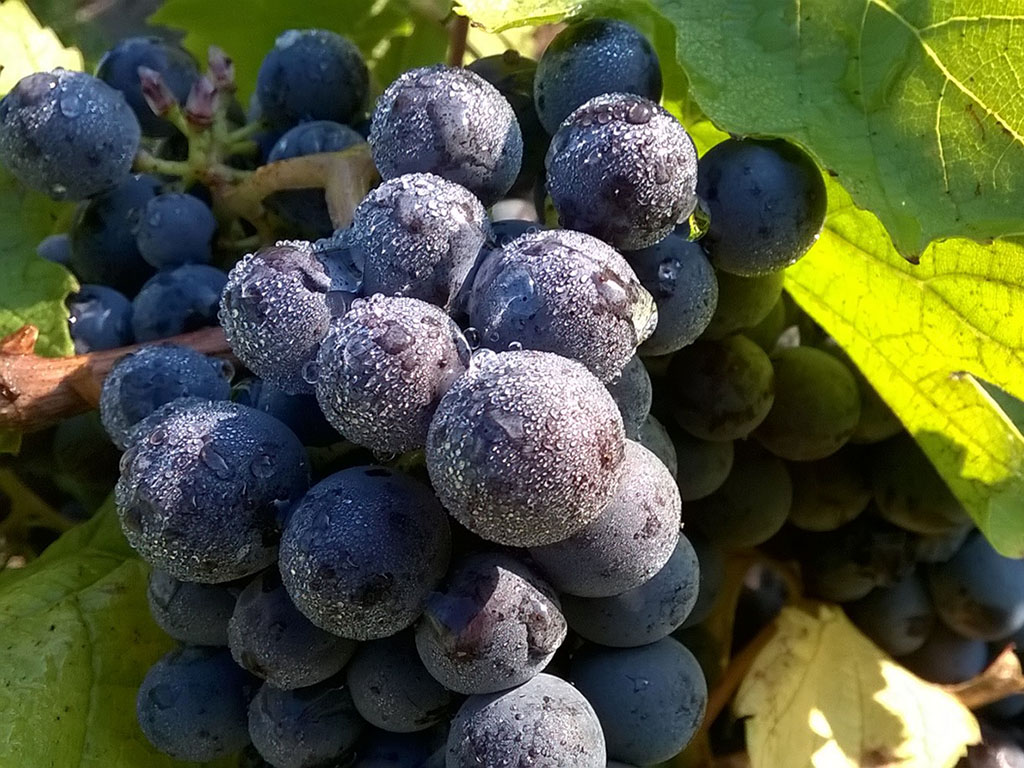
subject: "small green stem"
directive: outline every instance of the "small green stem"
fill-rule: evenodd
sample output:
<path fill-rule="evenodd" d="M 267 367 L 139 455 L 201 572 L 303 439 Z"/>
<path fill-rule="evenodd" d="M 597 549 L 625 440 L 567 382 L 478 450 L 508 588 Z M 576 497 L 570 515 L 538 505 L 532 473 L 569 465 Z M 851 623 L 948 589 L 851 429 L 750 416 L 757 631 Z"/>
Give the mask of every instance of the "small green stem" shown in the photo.
<path fill-rule="evenodd" d="M 227 132 L 223 139 L 230 144 L 250 139 L 266 128 L 266 126 L 262 121 L 257 120 L 234 130 Z"/>
<path fill-rule="evenodd" d="M 145 151 L 139 151 L 134 160 L 134 169 L 141 172 L 186 178 L 192 175 L 193 171 L 191 164 L 187 161 L 178 161 L 159 158 Z"/>
<path fill-rule="evenodd" d="M 225 153 L 230 156 L 233 155 L 254 155 L 259 151 L 259 147 L 255 141 L 249 140 L 242 140 L 229 143 L 226 147 Z"/>

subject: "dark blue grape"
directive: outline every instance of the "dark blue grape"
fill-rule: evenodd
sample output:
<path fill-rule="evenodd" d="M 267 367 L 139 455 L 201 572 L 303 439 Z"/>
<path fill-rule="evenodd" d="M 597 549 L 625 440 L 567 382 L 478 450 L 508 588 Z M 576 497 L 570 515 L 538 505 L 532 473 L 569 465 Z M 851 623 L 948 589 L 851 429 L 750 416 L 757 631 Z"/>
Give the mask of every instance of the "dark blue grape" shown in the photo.
<path fill-rule="evenodd" d="M 212 266 L 199 264 L 187 264 L 174 269 L 160 271 L 145 283 L 133 301 L 133 331 L 137 342 L 152 341 L 166 338 L 217 324 L 219 300 L 229 277 L 222 271 Z"/>
<path fill-rule="evenodd" d="M 311 244 L 300 241 L 284 241 L 247 255 L 232 268 L 222 297 L 219 318 L 232 350 L 243 363 L 260 377 L 289 394 L 312 393 L 315 387 L 306 380 L 308 366 L 314 362 L 320 343 L 328 329 L 331 315 L 327 301 L 332 279 Z"/>
<path fill-rule="evenodd" d="M 601 726 L 591 704 L 570 684 L 559 678 L 541 673 L 521 686 L 492 694 L 472 696 L 464 703 L 453 720 L 448 738 L 446 768 L 478 768 L 488 766 L 539 764 L 547 768 L 606 768 L 606 751 Z"/>
<path fill-rule="evenodd" d="M 844 608 L 851 619 L 875 644 L 891 655 L 898 656 L 914 652 L 923 645 L 932 631 L 935 621 L 935 613 L 924 582 L 916 572 L 909 572 L 893 584 L 876 588 L 861 599 L 845 604 Z"/>
<path fill-rule="evenodd" d="M 581 362 L 603 381 L 612 381 L 635 354 L 637 346 L 653 332 L 657 317 L 654 302 L 625 260 L 612 247 L 583 233 L 552 229 L 524 235 L 485 259 L 476 275 L 468 302 L 469 322 L 478 331 L 485 346 L 498 352 L 516 344 L 523 348 L 555 353 Z"/>
<path fill-rule="evenodd" d="M 264 58 L 259 71 L 256 90 L 263 118 L 273 127 L 285 130 L 302 121 L 325 120 L 348 123 L 358 118 L 366 102 L 369 85 L 368 69 L 359 49 L 348 39 L 325 29 L 290 30 L 282 33 L 275 42 L 275 46 Z"/>
<path fill-rule="evenodd" d="M 821 172 L 810 157 L 799 148 L 783 140 L 727 139 L 709 150 L 699 161 L 697 192 L 709 209 L 710 226 L 702 242 L 716 267 L 740 275 L 752 276 L 778 271 L 796 262 L 816 241 L 823 225 L 827 203 L 827 196 Z"/>
<path fill-rule="evenodd" d="M 428 486 L 384 467 L 363 466 L 337 472 L 314 486 L 290 515 L 280 546 L 280 569 L 286 589 L 298 608 L 316 625 L 335 634 L 361 641 L 389 636 L 412 624 L 421 612 L 429 594 L 447 569 L 452 542 L 446 516 Z"/>
<path fill-rule="evenodd" d="M 787 302 L 780 297 L 762 320 L 752 327 L 742 329 L 742 333 L 757 344 L 769 355 L 773 353 L 778 345 L 780 339 L 787 326 Z"/>
<path fill-rule="evenodd" d="M 588 100 L 568 117 L 554 135 L 546 158 L 547 186 L 561 226 L 596 236 L 618 249 L 635 250 L 651 246 L 668 236 L 679 221 L 690 215 L 696 206 L 697 161 L 693 142 L 681 124 L 657 103 L 632 94 L 611 93 Z"/>
<path fill-rule="evenodd" d="M 484 694 L 506 689 L 526 682 L 545 668 L 565 638 L 567 629 L 558 600 L 553 590 L 527 567 L 506 554 L 486 553 L 469 556 L 454 567 L 441 591 L 432 595 L 416 631 L 416 646 L 422 662 L 431 675 L 447 688 L 466 694 Z"/>
<path fill-rule="evenodd" d="M 212 259 L 212 241 L 218 224 L 208 205 L 194 195 L 179 193 L 163 193 L 149 200 L 139 222 L 136 237 L 139 252 L 146 261 L 158 269 L 171 269 L 186 264 L 206 264 Z"/>
<path fill-rule="evenodd" d="M 305 394 L 290 395 L 257 377 L 251 377 L 237 385 L 234 390 L 233 399 L 243 405 L 249 406 L 273 416 L 290 428 L 305 446 L 323 447 L 340 441 L 341 437 L 323 416 L 314 394 Z"/>
<path fill-rule="evenodd" d="M 689 614 L 680 627 L 686 629 L 700 624 L 711 614 L 725 580 L 725 556 L 722 550 L 715 545 L 705 536 L 698 531 L 687 529 L 687 536 L 697 556 L 699 568 L 699 577 L 697 598 Z"/>
<path fill-rule="evenodd" d="M 106 286 L 86 284 L 68 298 L 70 332 L 76 354 L 83 354 L 94 351 L 113 349 L 130 344 L 133 340 L 132 325 L 132 303 L 120 292 Z"/>
<path fill-rule="evenodd" d="M 38 256 L 47 260 L 70 267 L 72 257 L 70 235 L 65 233 L 51 235 L 44 238 L 35 249 Z"/>
<path fill-rule="evenodd" d="M 145 67 L 158 73 L 164 83 L 180 104 L 184 104 L 192 86 L 199 77 L 198 65 L 194 57 L 180 46 L 156 37 L 131 37 L 122 40 L 102 57 L 97 65 L 96 76 L 124 94 L 125 99 L 137 117 L 143 132 L 149 136 L 168 137 L 176 132 L 170 123 L 156 115 L 149 106 L 142 92 L 138 68 Z"/>
<path fill-rule="evenodd" d="M 779 301 L 782 294 L 784 277 L 782 272 L 750 277 L 742 277 L 720 270 L 716 270 L 716 281 L 718 288 L 717 301 L 713 315 L 702 335 L 706 339 L 721 339 L 735 332 L 753 328 L 765 319 Z"/>
<path fill-rule="evenodd" d="M 447 719 L 455 699 L 454 695 L 431 676 L 417 655 L 416 644 L 412 630 L 407 630 L 390 637 L 363 644 L 346 669 L 346 680 L 357 711 L 370 724 L 391 732 L 409 732 L 420 731 Z"/>
<path fill-rule="evenodd" d="M 468 372 L 456 381 L 438 406 L 428 437 L 426 459 L 431 481 L 443 504 L 459 522 L 484 539 L 513 546 L 540 546 L 567 538 L 597 517 L 614 494 L 623 461 L 625 440 L 621 416 L 607 389 L 579 363 L 546 352 L 522 351 L 477 354 Z"/>
<path fill-rule="evenodd" d="M 666 638 L 652 644 L 628 649 L 612 649 L 589 645 L 574 656 L 571 663 L 570 680 L 592 705 L 601 723 L 609 757 L 642 765 L 649 765 L 667 760 L 682 750 L 695 734 L 703 719 L 707 703 L 707 685 L 699 664 L 691 652 L 673 638 Z"/>
<path fill-rule="evenodd" d="M 329 307 L 335 316 L 345 313 L 353 300 L 361 293 L 365 266 L 365 253 L 353 243 L 352 228 L 342 228 L 337 230 L 329 237 L 316 240 L 313 244 L 313 250 L 325 270 L 330 282 L 329 289 L 326 299 Z"/>
<path fill-rule="evenodd" d="M 64 419 L 53 430 L 52 455 L 52 465 L 48 456 L 44 470 L 48 485 L 54 483 L 90 510 L 97 509 L 107 497 L 118 476 L 119 450 L 110 440 L 101 422 L 98 411 L 94 410 Z M 24 451 L 18 458 L 21 465 Z"/>
<path fill-rule="evenodd" d="M 410 173 L 431 173 L 464 186 L 488 206 L 498 201 L 511 187 L 520 171 L 523 149 L 522 135 L 512 107 L 495 87 L 471 70 L 438 65 L 406 71 L 388 87 L 378 101 L 373 115 L 369 140 L 375 163 L 386 180 Z"/>
<path fill-rule="evenodd" d="M 970 524 L 970 519 L 963 506 L 951 491 L 921 448 L 910 434 L 903 434 L 871 448 L 871 479 L 875 502 L 881 515 L 891 522 L 913 532 L 924 535 L 950 534 L 958 532 Z"/>
<path fill-rule="evenodd" d="M 468 305 L 476 275 L 482 265 L 490 258 L 522 235 L 541 231 L 544 227 L 535 221 L 522 219 L 504 219 L 491 222 L 491 234 L 488 240 L 483 244 L 474 264 L 465 278 L 460 291 L 452 299 L 449 312 L 461 321 L 467 321 Z"/>
<path fill-rule="evenodd" d="M 226 649 L 203 647 L 187 647 L 168 653 L 151 667 L 139 689 L 137 699 L 137 715 L 140 726 L 147 739 L 159 750 L 179 760 L 206 762 L 237 752 L 248 744 L 247 705 L 255 684 L 251 676 L 233 663 Z"/>
<path fill-rule="evenodd" d="M 502 53 L 476 59 L 466 67 L 494 86 L 509 103 L 513 110 L 523 138 L 523 154 L 520 171 L 509 192 L 509 196 L 528 197 L 539 175 L 543 170 L 544 158 L 550 138 L 538 116 L 534 102 L 534 82 L 537 62 L 510 49 Z"/>
<path fill-rule="evenodd" d="M 138 121 L 121 94 L 102 81 L 87 74 L 58 68 L 48 73 L 35 73 L 22 78 L 0 101 L 0 162 L 25 186 L 59 200 L 80 200 L 111 189 L 127 176 L 139 145 L 140 129 Z"/>
<path fill-rule="evenodd" d="M 327 120 L 317 120 L 299 124 L 282 135 L 273 146 L 267 158 L 269 163 L 320 153 L 343 151 L 365 141 L 361 135 L 347 125 Z M 300 235 L 311 238 L 328 236 L 334 230 L 323 190 L 318 188 L 280 191 L 271 194 L 264 200 L 265 204 Z"/>
<path fill-rule="evenodd" d="M 641 429 L 649 414 L 653 395 L 651 378 L 644 363 L 638 356 L 634 355 L 622 370 L 617 378 L 606 384 L 622 415 L 626 437 L 632 440 L 637 440 Z"/>
<path fill-rule="evenodd" d="M 287 593 L 276 568 L 270 568 L 254 578 L 239 595 L 226 630 L 228 645 L 237 663 L 278 689 L 293 689 L 320 683 L 341 671 L 356 650 L 356 643 L 329 633 L 315 626 L 295 607 Z"/>
<path fill-rule="evenodd" d="M 270 565 L 274 561 L 283 515 L 308 487 L 309 473 L 305 452 L 295 436 L 278 421 L 261 412 L 229 402 L 206 402 L 193 398 L 180 408 L 172 402 L 149 418 L 150 429 L 139 433 L 122 459 L 122 468 L 115 495 L 122 528 L 133 547 L 151 564 L 182 580 L 212 583 L 228 581 L 250 575 Z"/>
<path fill-rule="evenodd" d="M 916 558 L 919 562 L 930 563 L 936 563 L 945 562 L 952 558 L 961 548 L 974 527 L 969 523 L 961 527 L 944 534 L 921 535 L 916 538 L 915 547 Z M 1024 650 L 1024 643 L 1020 646 Z"/>
<path fill-rule="evenodd" d="M 664 425 L 649 413 L 640 428 L 637 440 L 643 446 L 656 455 L 667 468 L 675 479 L 678 475 L 679 462 L 673 441 Z"/>
<path fill-rule="evenodd" d="M 993 728 L 981 720 L 982 743 L 967 746 L 967 756 L 958 764 L 958 768 L 1024 768 L 1024 744 L 1021 740 L 1019 727 L 1004 733 Z M 1021 697 L 1010 697 L 1016 699 Z"/>
<path fill-rule="evenodd" d="M 462 288 L 476 261 L 481 249 L 491 237 L 491 229 L 483 205 L 464 187 L 429 173 L 411 173 L 390 179 L 369 194 L 356 209 L 350 235 L 352 247 L 361 252 L 364 262 L 362 292 L 368 296 L 378 293 L 416 298 L 447 308 Z"/>
<path fill-rule="evenodd" d="M 628 252 L 625 256 L 641 282 L 654 298 L 657 307 L 658 321 L 653 334 L 642 345 L 641 352 L 649 356 L 670 354 L 690 344 L 704 332 L 714 314 L 718 299 L 718 285 L 715 273 L 700 244 L 673 233 L 660 242 L 641 250 Z"/>
<path fill-rule="evenodd" d="M 157 625 L 177 641 L 194 645 L 223 646 L 228 645 L 228 623 L 235 605 L 237 589 L 229 585 L 188 583 L 179 580 L 164 571 L 155 569 L 150 572 L 147 595 L 150 612 Z"/>
<path fill-rule="evenodd" d="M 726 481 L 712 494 L 688 504 L 683 521 L 699 529 L 718 545 L 728 548 L 756 546 L 768 540 L 782 528 L 790 512 L 792 501 L 792 483 L 785 464 L 777 458 L 751 444 L 736 445 L 734 462 Z"/>
<path fill-rule="evenodd" d="M 710 495 L 720 488 L 730 474 L 734 461 L 734 443 L 730 441 L 710 441 L 702 440 L 681 431 L 671 437 L 678 463 L 686 469 L 676 477 L 681 497 L 684 502 L 695 501 Z"/>
<path fill-rule="evenodd" d="M 371 729 L 356 749 L 357 759 L 352 768 L 445 768 L 445 744 L 448 729 L 446 725 L 423 731 L 400 734 Z"/>
<path fill-rule="evenodd" d="M 699 586 L 699 564 L 695 550 L 684 535 L 679 535 L 675 549 L 663 567 L 644 583 L 620 594 L 611 597 L 585 598 L 566 594 L 562 595 L 563 608 L 571 629 L 588 640 L 611 647 L 630 647 L 648 644 L 666 637 L 681 626 L 696 603 Z"/>
<path fill-rule="evenodd" d="M 737 651 L 746 647 L 768 625 L 777 618 L 791 594 L 786 582 L 776 569 L 757 564 L 750 568 L 744 576 L 738 597 L 731 639 L 731 648 Z"/>
<path fill-rule="evenodd" d="M 777 350 L 771 358 L 775 381 L 775 396 L 769 412 L 753 433 L 758 442 L 777 456 L 793 461 L 810 461 L 824 458 L 835 453 L 850 439 L 860 419 L 860 397 L 856 382 L 849 368 L 834 357 L 816 348 L 802 346 Z"/>
<path fill-rule="evenodd" d="M 661 99 L 662 77 L 658 57 L 650 43 L 637 29 L 623 21 L 597 18 L 571 23 L 554 38 L 546 49 L 538 65 L 534 88 L 534 99 L 540 120 L 550 134 L 554 134 L 565 119 L 590 98 L 609 93 L 635 94 L 657 102 Z"/>
<path fill-rule="evenodd" d="M 233 372 L 229 362 L 209 357 L 190 348 L 173 345 L 156 345 L 142 348 L 119 359 L 104 381 L 100 398 L 100 412 L 103 423 L 112 441 L 123 450 L 131 440 L 136 425 L 163 405 L 181 397 L 200 397 L 212 400 L 227 400 L 230 395 L 230 379 Z"/>
<path fill-rule="evenodd" d="M 909 670 L 923 679 L 936 684 L 950 685 L 963 682 L 974 677 L 983 671 L 988 661 L 988 648 L 982 640 L 966 638 L 950 630 L 939 622 L 935 627 L 922 646 L 912 653 L 901 657 L 899 661 Z"/>
<path fill-rule="evenodd" d="M 319 768 L 341 764 L 354 747 L 365 727 L 365 723 L 355 711 L 350 693 L 341 680 L 333 679 L 311 687 L 285 691 L 279 690 L 268 684 L 262 686 L 249 705 L 248 720 L 249 734 L 256 749 L 275 768 Z"/>
<path fill-rule="evenodd" d="M 469 349 L 458 327 L 441 309 L 417 299 L 378 295 L 366 300 L 357 300 L 345 315 L 332 321 L 330 330 L 321 344 L 317 359 L 317 397 L 325 416 L 346 439 L 382 455 L 402 453 L 424 447 L 432 417 L 441 398 L 455 380 L 465 372 L 469 357 Z"/>
<path fill-rule="evenodd" d="M 939 617 L 953 630 L 966 637 L 988 641 L 1003 640 L 1024 627 L 1024 560 L 1005 557 L 998 553 L 980 532 L 973 532 L 957 554 L 947 562 L 933 565 L 929 571 L 929 588 Z"/>
<path fill-rule="evenodd" d="M 875 587 L 893 584 L 913 568 L 915 549 L 914 541 L 906 531 L 877 518 L 869 510 L 837 530 L 821 533 L 808 533 L 798 539 L 798 546 L 805 586 L 810 595 L 834 602 L 847 602 L 864 597 Z"/>
<path fill-rule="evenodd" d="M 161 181 L 153 175 L 126 176 L 116 187 L 80 205 L 76 211 L 70 232 L 71 250 L 70 267 L 83 283 L 99 284 L 117 289 L 132 297 L 153 273 L 153 269 L 142 257 L 138 250 L 135 232 L 148 202 L 159 193 Z"/>
<path fill-rule="evenodd" d="M 530 548 L 530 554 L 559 593 L 589 598 L 611 597 L 641 586 L 659 573 L 673 554 L 679 537 L 681 503 L 676 485 L 669 471 L 656 456 L 638 443 L 627 440 L 621 479 L 615 495 L 598 518 L 567 539 L 547 546 Z"/>
<path fill-rule="evenodd" d="M 851 452 L 851 448 L 845 448 L 831 456 L 811 462 L 793 462 L 789 464 L 789 471 L 793 484 L 793 500 L 789 520 L 796 527 L 810 531 L 822 531 L 833 530 L 848 522 L 863 512 L 871 500 L 872 494 L 861 455 Z"/>
<path fill-rule="evenodd" d="M 745 438 L 768 416 L 775 398 L 775 375 L 771 361 L 761 348 L 745 337 L 737 335 L 717 341 L 699 341 L 677 352 L 670 362 L 667 374 L 672 389 L 667 393 L 672 413 L 677 423 L 693 436 L 706 440 L 723 441 Z"/>

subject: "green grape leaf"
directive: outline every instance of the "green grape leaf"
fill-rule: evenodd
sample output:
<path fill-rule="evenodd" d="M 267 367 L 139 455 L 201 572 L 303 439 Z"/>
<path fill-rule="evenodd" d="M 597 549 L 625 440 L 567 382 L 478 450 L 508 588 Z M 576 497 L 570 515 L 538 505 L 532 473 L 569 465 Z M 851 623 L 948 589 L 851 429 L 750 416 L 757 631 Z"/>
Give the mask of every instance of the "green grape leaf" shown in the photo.
<path fill-rule="evenodd" d="M 730 0 L 718 3 L 648 0 L 650 10 L 671 21 L 676 31 L 675 50 L 659 46 L 663 61 L 675 56 L 689 77 L 694 100 L 716 125 L 730 133 L 784 136 L 805 146 L 842 182 L 857 204 L 878 214 L 900 251 L 913 258 L 933 240 L 958 236 L 983 241 L 1024 231 L 1024 114 L 1017 71 L 1024 71 L 1024 0 L 947 0 L 930 4 L 900 0 Z M 462 0 L 461 10 L 483 24 L 499 28 L 558 18 L 565 14 L 602 12 L 606 1 L 562 2 L 555 0 Z"/>
<path fill-rule="evenodd" d="M 149 618 L 146 596 L 147 569 L 125 542 L 111 504 L 105 505 L 92 520 L 68 532 L 25 568 L 0 572 L 0 711 L 5 712 L 0 743 L 0 764 L 32 768 L 75 765 L 84 768 L 109 768 L 113 766 L 146 766 L 150 768 L 172 768 L 182 764 L 156 752 L 141 733 L 135 718 L 135 692 L 149 666 L 174 645 Z"/>
<path fill-rule="evenodd" d="M 47 356 L 61 356 L 73 353 L 67 322 L 66 297 L 78 286 L 73 277 L 64 267 L 41 259 L 34 253 L 39 241 L 53 232 L 57 222 L 66 215 L 70 205 L 57 203 L 42 195 L 25 189 L 4 168 L 0 167 L 0 339 L 28 323 L 40 329 L 36 353 Z M 42 27 L 21 0 L 7 0 L 0 5 L 0 94 L 5 94 L 23 75 L 56 67 L 81 68 L 83 59 L 77 49 L 65 48 L 51 30 Z M 17 451 L 20 444 L 19 433 L 0 427 L 0 453 Z"/>
<path fill-rule="evenodd" d="M 76 286 L 74 279 L 63 267 L 39 258 L 34 251 L 38 242 L 53 231 L 56 223 L 68 211 L 68 205 L 57 203 L 42 195 L 26 190 L 4 169 L 0 166 L 0 338 L 27 324 L 35 325 L 40 331 L 36 352 L 46 356 L 63 356 L 73 352 L 66 320 L 65 298 Z M 64 48 L 52 31 L 42 27 L 21 0 L 6 0 L 0 6 L 0 95 L 4 94 L 22 77 L 33 72 L 60 67 L 81 69 L 82 55 L 75 49 Z"/>
<path fill-rule="evenodd" d="M 447 34 L 444 24 L 449 5 L 442 0 L 390 0 L 341 4 L 333 0 L 309 0 L 296 4 L 282 3 L 277 0 L 241 0 L 229 3 L 212 3 L 205 0 L 167 0 L 150 19 L 151 23 L 186 31 L 184 45 L 201 60 L 205 61 L 209 45 L 219 45 L 234 59 L 240 91 L 247 96 L 254 90 L 260 64 L 280 33 L 288 29 L 321 28 L 333 30 L 352 39 L 366 56 L 374 79 L 374 89 L 378 92 L 406 69 L 442 61 L 447 44 Z"/>
<path fill-rule="evenodd" d="M 786 287 L 796 301 L 838 341 L 912 434 L 995 547 L 1008 556 L 1024 557 L 1024 437 L 978 380 L 990 382 L 1016 398 L 1024 397 L 1024 315 L 1015 309 L 1024 306 L 1024 247 L 1013 241 L 999 241 L 986 247 L 961 238 L 933 244 L 924 253 L 918 266 L 911 265 L 898 255 L 878 218 L 856 207 L 840 185 L 829 179 L 830 208 L 820 240 L 802 260 L 786 271 Z"/>
<path fill-rule="evenodd" d="M 83 60 L 81 53 L 76 48 L 65 48 L 53 30 L 43 27 L 22 0 L 6 0 L 0 4 L 0 75 L 0 95 L 7 93 L 15 83 L 23 77 L 34 72 L 60 67 L 67 69 L 82 70 Z"/>
<path fill-rule="evenodd" d="M 66 297 L 77 287 L 74 277 L 62 266 L 41 258 L 34 252 L 39 241 L 52 232 L 66 210 L 66 206 L 23 187 L 5 170 L 0 167 L 0 338 L 27 324 L 35 325 L 40 330 L 36 353 L 46 356 L 61 356 L 74 353 L 67 323 Z"/>
<path fill-rule="evenodd" d="M 571 0 L 458 0 L 455 8 L 456 12 L 469 17 L 476 23 L 492 31 L 497 32 L 518 26 L 560 22 L 580 11 L 589 12 L 598 2 L 582 3 Z M 607 3 L 599 3 L 603 10 Z"/>
<path fill-rule="evenodd" d="M 807 610 L 785 607 L 777 620 L 777 631 L 755 660 L 736 695 L 735 708 L 738 717 L 750 716 L 746 723 L 747 746 L 752 768 L 856 768 L 860 766 L 898 766 L 902 768 L 952 768 L 970 745 L 980 740 L 979 726 L 972 713 L 950 694 L 917 678 L 878 649 L 851 624 L 839 607 L 820 605 Z"/>

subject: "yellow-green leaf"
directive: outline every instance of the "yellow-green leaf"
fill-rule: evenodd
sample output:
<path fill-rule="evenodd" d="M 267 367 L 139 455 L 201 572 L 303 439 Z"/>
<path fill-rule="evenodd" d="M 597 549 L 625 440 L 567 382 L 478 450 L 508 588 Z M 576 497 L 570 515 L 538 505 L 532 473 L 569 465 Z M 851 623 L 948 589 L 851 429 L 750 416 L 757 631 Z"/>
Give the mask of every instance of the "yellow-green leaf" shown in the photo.
<path fill-rule="evenodd" d="M 786 287 L 799 304 L 839 342 L 913 435 L 996 548 L 1008 556 L 1024 557 L 1024 437 L 974 377 L 991 382 L 1019 399 L 1024 393 L 1024 246 L 1004 240 L 985 247 L 968 240 L 949 240 L 929 246 L 915 267 L 899 257 L 877 217 L 855 207 L 840 185 L 829 181 L 830 207 L 822 237 L 806 257 L 787 271 Z"/>
<path fill-rule="evenodd" d="M 492 31 L 500 31 L 517 26 L 557 22 L 575 14 L 588 4 L 569 0 L 459 0 L 455 8 L 456 12 L 468 16 L 475 22 Z"/>
<path fill-rule="evenodd" d="M 748 749 L 752 768 L 858 768 L 862 766 L 899 766 L 903 768 L 951 768 L 966 751 L 966 746 L 980 740 L 979 725 L 969 710 L 944 691 L 917 678 L 889 658 L 858 631 L 837 607 L 821 605 L 808 611 L 786 607 L 778 618 L 778 631 L 757 658 L 739 690 L 734 705 L 739 716 L 749 716 L 746 727 Z"/>
<path fill-rule="evenodd" d="M 37 71 L 49 70 L 58 67 L 79 70 L 83 68 L 82 54 L 75 48 L 66 48 L 51 29 L 43 27 L 22 0 L 6 0 L 0 4 L 0 91 L 0 95 L 7 93 L 15 83 L 23 77 Z"/>

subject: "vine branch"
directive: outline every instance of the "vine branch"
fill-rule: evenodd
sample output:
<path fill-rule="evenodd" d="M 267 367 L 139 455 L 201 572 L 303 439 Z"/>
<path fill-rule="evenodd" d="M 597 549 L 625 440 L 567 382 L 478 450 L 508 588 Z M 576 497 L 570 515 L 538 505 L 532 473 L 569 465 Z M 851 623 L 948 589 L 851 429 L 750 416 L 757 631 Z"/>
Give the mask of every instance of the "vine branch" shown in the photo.
<path fill-rule="evenodd" d="M 142 344 L 62 358 L 47 358 L 35 354 L 34 350 L 39 334 L 37 327 L 26 325 L 0 341 L 0 429 L 22 432 L 32 432 L 52 425 L 66 418 L 96 407 L 104 379 L 118 359 L 149 344 Z M 187 346 L 205 354 L 234 360 L 221 327 L 212 327 L 154 342 Z"/>

